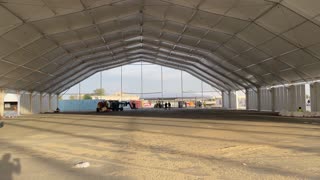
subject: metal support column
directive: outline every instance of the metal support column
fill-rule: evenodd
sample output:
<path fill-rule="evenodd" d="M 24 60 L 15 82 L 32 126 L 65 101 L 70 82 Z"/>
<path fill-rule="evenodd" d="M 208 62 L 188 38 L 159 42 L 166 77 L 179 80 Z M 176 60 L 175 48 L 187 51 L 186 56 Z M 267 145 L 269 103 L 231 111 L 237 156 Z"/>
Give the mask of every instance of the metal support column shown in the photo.
<path fill-rule="evenodd" d="M 80 112 L 80 107 L 81 93 L 81 83 L 79 83 L 79 87 L 78 98 L 78 109 Z"/>
<path fill-rule="evenodd" d="M 29 96 L 30 104 L 30 108 L 29 106 L 30 110 L 30 114 L 33 114 L 33 106 L 32 108 L 33 104 L 33 92 L 30 92 L 30 98 Z"/>
<path fill-rule="evenodd" d="M 20 115 L 21 115 L 21 106 L 22 108 L 21 101 L 22 101 L 21 98 L 21 91 L 19 90 L 17 90 L 16 93 L 18 97 L 18 101 L 17 114 Z"/>
<path fill-rule="evenodd" d="M 310 85 L 310 87 L 311 95 L 310 93 L 311 99 L 311 111 L 314 112 L 320 112 L 320 83 L 318 82 L 316 82 Z"/>
<path fill-rule="evenodd" d="M 183 102 L 184 98 L 184 93 L 183 90 L 184 92 L 183 87 L 183 72 L 181 69 L 181 98 Z"/>
<path fill-rule="evenodd" d="M 56 94 L 56 103 L 57 109 L 59 106 L 59 98 L 60 94 Z"/>
<path fill-rule="evenodd" d="M 276 112 L 276 89 L 275 88 L 271 88 L 270 90 L 271 96 L 271 108 L 272 112 Z"/>
<path fill-rule="evenodd" d="M 226 92 L 222 91 L 221 90 L 222 99 L 222 103 L 221 101 L 222 105 L 222 108 L 226 108 L 225 99 L 224 93 Z"/>
<path fill-rule="evenodd" d="M 40 114 L 43 113 L 43 93 L 40 93 L 40 99 L 39 97 L 40 105 L 39 103 L 40 109 Z"/>
<path fill-rule="evenodd" d="M 246 110 L 250 110 L 250 108 L 249 104 L 250 100 L 249 89 L 246 89 Z"/>
<path fill-rule="evenodd" d="M 0 90 L 0 117 L 3 117 L 4 115 L 4 102 L 5 90 L 1 89 Z"/>
<path fill-rule="evenodd" d="M 202 103 L 204 103 L 204 92 L 203 81 L 201 81 L 201 93 L 202 99 Z"/>
<path fill-rule="evenodd" d="M 142 63 L 144 62 L 141 61 L 141 98 L 143 98 L 143 64 Z"/>
<path fill-rule="evenodd" d="M 228 97 L 229 105 L 229 109 L 232 109 L 232 91 L 228 91 L 228 95 L 229 99 Z"/>
<path fill-rule="evenodd" d="M 164 97 L 163 86 L 163 68 L 161 65 L 161 92 L 162 102 Z"/>
<path fill-rule="evenodd" d="M 292 111 L 296 111 L 297 108 L 296 107 L 297 102 L 296 93 L 296 87 L 293 85 L 292 85 L 288 87 L 288 104 L 289 102 L 288 107 L 289 105 L 288 110 L 294 112 Z"/>
<path fill-rule="evenodd" d="M 260 111 L 261 111 L 261 89 L 259 86 L 257 89 L 257 110 Z"/>
<path fill-rule="evenodd" d="M 102 70 L 100 73 L 100 88 L 102 92 Z M 103 94 L 100 94 L 100 99 L 102 99 Z"/>
<path fill-rule="evenodd" d="M 50 92 L 49 97 L 49 112 L 51 112 L 53 108 L 52 107 L 52 94 Z"/>
<path fill-rule="evenodd" d="M 121 85 L 120 89 L 121 87 L 120 97 L 120 101 L 122 101 L 123 91 L 123 66 L 121 66 Z"/>

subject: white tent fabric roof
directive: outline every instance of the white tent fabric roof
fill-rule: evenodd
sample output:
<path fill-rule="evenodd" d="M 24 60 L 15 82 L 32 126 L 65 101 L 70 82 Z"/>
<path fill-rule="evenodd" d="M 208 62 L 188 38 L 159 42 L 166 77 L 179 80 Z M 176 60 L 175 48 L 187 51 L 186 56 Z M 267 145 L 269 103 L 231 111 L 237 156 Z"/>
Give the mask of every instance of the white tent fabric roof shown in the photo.
<path fill-rule="evenodd" d="M 220 90 L 234 90 L 316 80 L 320 79 L 320 0 L 300 0 L 0 0 L 0 87 L 13 89 L 53 93 L 60 93 L 96 72 L 139 61 L 144 61 L 185 70 Z"/>

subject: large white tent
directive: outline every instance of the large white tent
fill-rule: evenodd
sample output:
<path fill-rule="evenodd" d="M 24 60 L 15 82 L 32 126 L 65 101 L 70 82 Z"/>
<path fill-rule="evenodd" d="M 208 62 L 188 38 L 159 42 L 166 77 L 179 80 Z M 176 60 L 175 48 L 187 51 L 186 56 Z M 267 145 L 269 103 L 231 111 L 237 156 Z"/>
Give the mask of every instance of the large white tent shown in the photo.
<path fill-rule="evenodd" d="M 145 61 L 185 70 L 223 91 L 253 88 L 316 80 L 320 78 L 320 24 L 319 17 L 320 1 L 314 0 L 169 0 L 0 0 L 0 87 L 10 89 L 54 93 L 60 93 L 96 72 L 134 62 Z"/>
<path fill-rule="evenodd" d="M 316 0 L 179 0 L 26 0 L 0 0 L 0 89 L 6 89 L 31 92 L 30 98 L 26 97 L 22 104 L 38 104 L 38 99 L 42 103 L 42 94 L 35 101 L 32 97 L 33 92 L 50 95 L 49 100 L 52 94 L 59 94 L 69 88 L 97 72 L 135 62 L 143 61 L 183 70 L 197 77 L 222 92 L 224 107 L 234 108 L 235 104 L 234 91 L 247 89 L 247 109 L 251 109 L 280 111 L 284 109 L 294 110 L 298 106 L 305 106 L 305 85 L 271 90 L 267 88 L 283 85 L 312 82 L 320 79 L 320 1 Z M 320 110 L 320 102 L 318 92 L 320 88 L 316 83 L 311 90 L 313 110 Z"/>

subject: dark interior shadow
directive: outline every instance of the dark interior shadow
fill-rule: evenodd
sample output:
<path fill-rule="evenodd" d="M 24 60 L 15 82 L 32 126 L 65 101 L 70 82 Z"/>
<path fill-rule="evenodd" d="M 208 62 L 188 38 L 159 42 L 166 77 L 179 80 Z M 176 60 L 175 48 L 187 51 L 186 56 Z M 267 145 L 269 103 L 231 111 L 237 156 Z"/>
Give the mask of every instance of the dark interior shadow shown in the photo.
<path fill-rule="evenodd" d="M 15 157 L 12 161 L 11 158 L 11 154 L 9 153 L 7 153 L 3 155 L 1 160 L 0 161 L 0 179 L 3 180 L 13 180 L 13 175 L 16 174 L 20 174 L 21 172 L 21 166 L 20 159 L 16 158 Z"/>

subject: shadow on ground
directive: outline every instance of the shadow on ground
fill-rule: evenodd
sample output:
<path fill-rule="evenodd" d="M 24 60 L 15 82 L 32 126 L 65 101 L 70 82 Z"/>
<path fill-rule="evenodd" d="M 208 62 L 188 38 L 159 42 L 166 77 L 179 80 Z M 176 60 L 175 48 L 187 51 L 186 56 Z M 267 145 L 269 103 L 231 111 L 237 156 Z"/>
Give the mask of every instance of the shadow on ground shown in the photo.
<path fill-rule="evenodd" d="M 12 158 L 10 153 L 7 153 L 3 155 L 1 160 L 0 161 L 0 179 L 3 180 L 13 180 L 13 176 L 14 174 L 19 175 L 21 172 L 21 165 L 20 160 L 19 158 L 15 158 L 11 159 Z"/>

